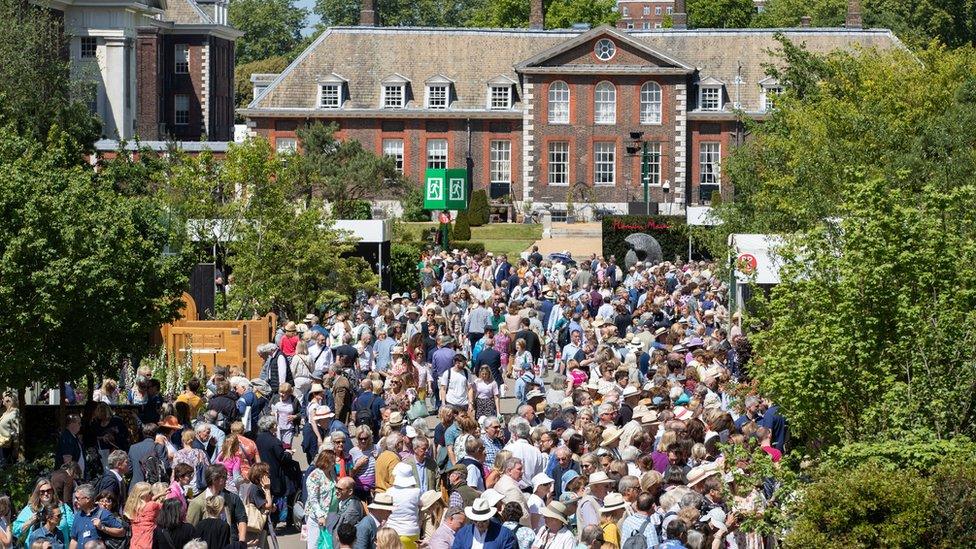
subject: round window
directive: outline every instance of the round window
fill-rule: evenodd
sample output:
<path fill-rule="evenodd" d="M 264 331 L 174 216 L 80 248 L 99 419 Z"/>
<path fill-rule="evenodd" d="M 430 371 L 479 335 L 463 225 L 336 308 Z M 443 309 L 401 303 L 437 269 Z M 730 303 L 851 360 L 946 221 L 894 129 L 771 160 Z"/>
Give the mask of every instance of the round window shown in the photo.
<path fill-rule="evenodd" d="M 598 59 L 606 61 L 612 58 L 615 53 L 615 44 L 609 39 L 604 38 L 596 42 L 594 51 Z"/>

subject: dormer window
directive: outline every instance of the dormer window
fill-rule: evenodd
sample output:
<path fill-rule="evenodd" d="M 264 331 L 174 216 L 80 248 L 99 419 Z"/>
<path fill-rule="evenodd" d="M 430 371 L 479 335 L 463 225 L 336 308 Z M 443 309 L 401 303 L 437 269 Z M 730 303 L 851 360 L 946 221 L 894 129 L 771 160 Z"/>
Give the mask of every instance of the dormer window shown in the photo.
<path fill-rule="evenodd" d="M 382 89 L 381 106 L 385 109 L 400 109 L 405 108 L 407 101 L 407 86 L 409 82 L 406 78 L 398 74 L 393 74 L 382 82 Z"/>
<path fill-rule="evenodd" d="M 490 87 L 490 110 L 505 110 L 510 109 L 512 104 L 511 95 L 512 89 L 511 85 L 494 85 Z"/>
<path fill-rule="evenodd" d="M 330 75 L 318 78 L 319 87 L 318 104 L 319 108 L 326 109 L 337 109 L 341 108 L 345 98 L 345 88 L 347 81 L 345 78 L 335 73 L 331 73 Z"/>
<path fill-rule="evenodd" d="M 774 109 L 777 96 L 783 93 L 784 89 L 774 77 L 767 77 L 759 82 L 761 89 L 761 107 L 763 112 L 768 112 Z"/>
<path fill-rule="evenodd" d="M 425 104 L 426 108 L 436 110 L 445 110 L 450 107 L 452 96 L 452 89 L 453 81 L 443 75 L 438 75 L 431 78 L 426 81 L 426 91 Z"/>
<path fill-rule="evenodd" d="M 724 83 L 714 78 L 709 77 L 703 80 L 699 83 L 699 109 L 703 111 L 717 111 L 722 110 L 723 104 L 723 89 Z"/>

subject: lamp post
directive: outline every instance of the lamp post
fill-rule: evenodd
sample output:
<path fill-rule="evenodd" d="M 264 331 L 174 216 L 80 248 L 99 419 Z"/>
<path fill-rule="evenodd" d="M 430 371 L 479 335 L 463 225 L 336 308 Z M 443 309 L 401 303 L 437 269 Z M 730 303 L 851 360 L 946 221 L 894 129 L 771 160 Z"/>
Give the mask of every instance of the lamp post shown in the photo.
<path fill-rule="evenodd" d="M 636 156 L 639 152 L 641 159 L 641 180 L 643 191 L 643 197 L 645 208 L 645 215 L 650 215 L 650 190 L 649 186 L 650 162 L 649 142 L 643 140 L 643 132 L 639 131 L 633 131 L 628 134 L 633 143 L 626 148 L 628 156 Z"/>

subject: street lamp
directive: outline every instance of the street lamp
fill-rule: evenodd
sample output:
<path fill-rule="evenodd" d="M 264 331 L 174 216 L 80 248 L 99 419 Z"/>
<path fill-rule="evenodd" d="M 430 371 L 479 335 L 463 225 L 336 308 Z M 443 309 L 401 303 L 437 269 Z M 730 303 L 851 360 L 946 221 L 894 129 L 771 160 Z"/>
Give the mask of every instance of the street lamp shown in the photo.
<path fill-rule="evenodd" d="M 632 157 L 640 154 L 641 158 L 641 179 L 643 190 L 645 209 L 645 215 L 650 215 L 650 191 L 649 187 L 650 181 L 650 156 L 649 143 L 643 140 L 643 132 L 639 131 L 632 131 L 628 133 L 632 143 L 626 147 L 627 155 Z"/>

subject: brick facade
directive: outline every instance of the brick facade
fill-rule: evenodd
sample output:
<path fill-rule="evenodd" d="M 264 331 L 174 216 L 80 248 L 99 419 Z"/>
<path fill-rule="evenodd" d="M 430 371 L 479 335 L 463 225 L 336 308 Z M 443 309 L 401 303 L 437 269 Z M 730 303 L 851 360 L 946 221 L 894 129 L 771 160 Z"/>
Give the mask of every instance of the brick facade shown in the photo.
<path fill-rule="evenodd" d="M 674 7 L 674 0 L 617 0 L 617 10 L 620 16 L 616 24 L 617 28 L 625 29 L 648 30 L 661 28 L 665 20 L 670 14 Z"/>

